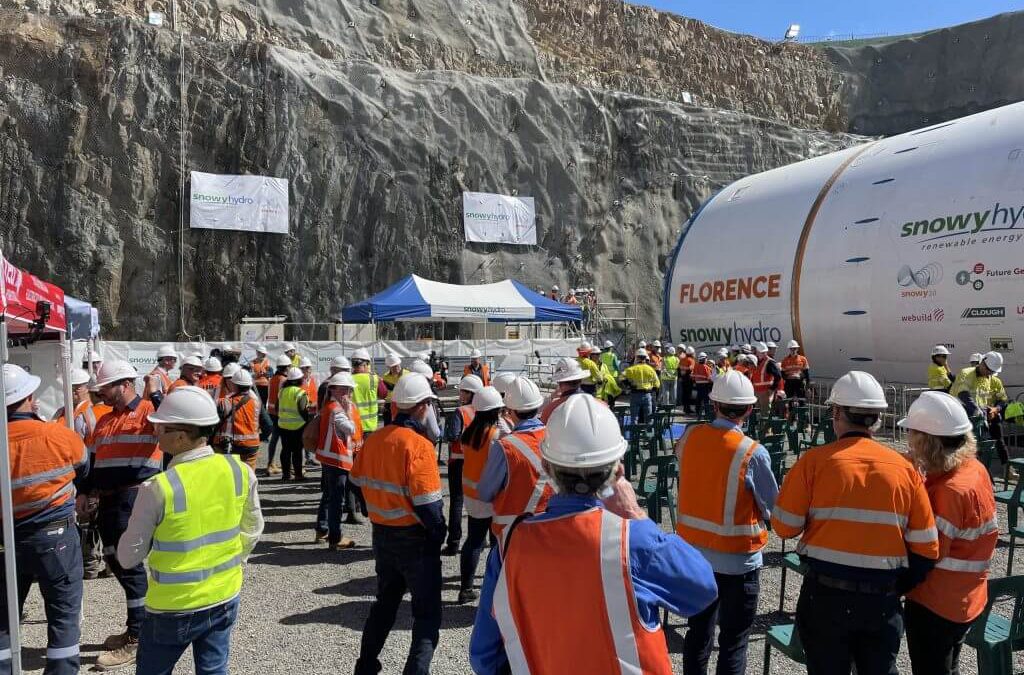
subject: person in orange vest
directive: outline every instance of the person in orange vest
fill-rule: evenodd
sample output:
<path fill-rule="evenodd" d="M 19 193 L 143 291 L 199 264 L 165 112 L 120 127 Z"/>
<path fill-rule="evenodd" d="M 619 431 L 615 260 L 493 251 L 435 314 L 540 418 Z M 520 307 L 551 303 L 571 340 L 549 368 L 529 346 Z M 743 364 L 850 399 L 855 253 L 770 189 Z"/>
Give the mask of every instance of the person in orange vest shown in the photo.
<path fill-rule="evenodd" d="M 75 517 L 75 481 L 84 479 L 89 470 L 89 457 L 84 444 L 75 432 L 65 426 L 41 420 L 35 413 L 35 394 L 42 380 L 13 364 L 3 364 L 12 488 L 12 512 L 15 529 L 13 546 L 18 560 L 17 579 L 19 616 L 32 585 L 38 582 L 43 601 L 47 623 L 46 674 L 79 673 L 80 616 L 83 592 L 82 555 Z M 0 620 L 0 672 L 11 673 L 12 658 L 8 620 L 5 615 Z M 5 602 L 15 602 L 3 592 Z"/>
<path fill-rule="evenodd" d="M 649 353 L 649 363 L 655 370 L 658 374 L 660 379 L 663 370 L 663 362 L 664 356 L 662 352 L 662 344 L 660 340 L 655 340 L 652 344 Z"/>
<path fill-rule="evenodd" d="M 976 458 L 976 443 L 972 432 L 973 426 L 960 402 L 944 392 L 923 392 L 910 407 L 906 418 L 897 423 L 907 431 L 911 459 L 926 476 L 925 484 L 935 517 L 939 540 L 939 560 L 924 581 L 907 595 L 905 606 L 906 637 L 914 675 L 955 675 L 959 673 L 959 656 L 967 633 L 975 619 L 984 611 L 988 600 L 987 587 L 988 569 L 998 538 L 998 524 L 992 483 L 986 468 Z"/>
<path fill-rule="evenodd" d="M 708 358 L 706 352 L 700 352 L 693 368 L 693 379 L 695 394 L 695 413 L 700 418 L 706 418 L 711 412 L 710 394 L 713 384 L 714 365 L 708 363 Z"/>
<path fill-rule="evenodd" d="M 554 301 L 559 302 L 560 300 L 560 289 L 558 285 L 552 285 L 549 298 Z"/>
<path fill-rule="evenodd" d="M 588 376 L 587 372 L 582 368 L 577 360 L 567 357 L 562 357 L 556 363 L 552 375 L 552 379 L 557 388 L 544 404 L 538 416 L 541 422 L 545 424 L 555 410 L 573 395 L 584 393 L 581 385 Z"/>
<path fill-rule="evenodd" d="M 84 442 L 95 428 L 96 419 L 89 390 L 90 378 L 89 373 L 83 369 L 76 368 L 71 370 L 72 400 L 73 407 L 72 416 L 72 428 Z M 63 426 L 67 426 L 66 411 L 62 406 L 54 415 L 53 421 Z"/>
<path fill-rule="evenodd" d="M 768 356 L 768 348 L 764 342 L 758 342 L 755 346 L 756 355 L 751 366 L 751 377 L 758 400 L 759 415 L 765 416 L 772 410 L 774 403 L 785 399 L 784 382 L 781 370 L 776 362 Z"/>
<path fill-rule="evenodd" d="M 302 357 L 300 363 L 300 369 L 303 374 L 302 388 L 305 393 L 308 407 L 307 411 L 310 413 L 311 418 L 319 408 L 319 400 L 318 398 L 319 388 L 317 380 L 313 372 L 313 365 L 310 359 L 306 357 Z M 318 464 L 315 458 L 315 452 L 308 450 L 304 450 L 305 464 L 306 468 L 315 468 Z"/>
<path fill-rule="evenodd" d="M 170 390 L 172 383 L 169 372 L 174 368 L 177 361 L 177 354 L 173 345 L 165 344 L 158 348 L 157 355 L 157 365 L 144 379 L 144 390 L 143 397 L 151 401 L 158 407 L 163 398 Z"/>
<path fill-rule="evenodd" d="M 232 379 L 235 374 L 243 369 L 238 363 L 229 363 L 223 367 L 221 374 L 221 383 L 215 401 L 219 405 L 226 398 L 232 395 L 237 391 L 237 387 L 232 383 Z"/>
<path fill-rule="evenodd" d="M 145 599 L 148 586 L 146 571 L 141 564 L 128 568 L 121 567 L 116 556 L 116 547 L 125 530 L 141 483 L 162 471 L 164 458 L 153 425 L 147 417 L 156 411 L 152 402 L 139 396 L 135 389 L 136 369 L 125 361 L 107 360 L 97 373 L 96 382 L 101 399 L 113 410 L 97 422 L 96 429 L 87 442 L 94 457 L 91 474 L 79 485 L 83 494 L 98 499 L 96 517 L 107 563 L 125 592 L 127 611 L 126 632 L 109 636 L 104 643 L 106 650 L 96 662 L 103 669 L 119 668 L 134 663 L 138 644 L 139 631 L 145 615 Z"/>
<path fill-rule="evenodd" d="M 329 401 L 330 398 L 327 381 L 335 375 L 341 372 L 347 372 L 351 374 L 352 370 L 352 365 L 348 358 L 341 356 L 337 356 L 332 359 L 329 369 L 329 377 L 319 384 L 317 391 L 318 408 L 322 410 Z"/>
<path fill-rule="evenodd" d="M 788 344 L 789 354 L 782 360 L 781 369 L 784 380 L 784 393 L 788 399 L 806 399 L 806 387 L 810 380 L 808 359 L 799 352 L 800 346 L 796 340 L 791 340 Z"/>
<path fill-rule="evenodd" d="M 485 363 L 481 362 L 482 354 L 479 350 L 475 349 L 471 352 L 470 359 L 470 363 L 464 367 L 464 375 L 475 375 L 480 379 L 484 386 L 490 386 L 489 366 Z"/>
<path fill-rule="evenodd" d="M 458 384 L 459 396 L 459 406 L 447 417 L 443 439 L 449 443 L 449 454 L 447 478 L 449 489 L 448 533 L 446 546 L 442 551 L 442 556 L 453 556 L 458 554 L 462 535 L 462 515 L 464 502 L 463 479 L 464 456 L 461 445 L 461 437 L 464 429 L 469 426 L 475 415 L 475 410 L 472 404 L 475 396 L 484 386 L 476 375 L 464 375 Z"/>
<path fill-rule="evenodd" d="M 204 372 L 197 385 L 200 388 L 206 391 L 216 403 L 218 399 L 223 379 L 222 375 L 223 367 L 218 357 L 211 357 L 207 358 L 203 365 Z"/>
<path fill-rule="evenodd" d="M 736 372 L 741 374 L 748 379 L 752 379 L 754 370 L 756 370 L 757 364 L 756 358 L 751 355 L 744 354 L 740 354 L 737 359 L 737 362 L 729 372 Z"/>
<path fill-rule="evenodd" d="M 197 386 L 202 378 L 203 374 L 203 362 L 198 356 L 189 356 L 183 360 L 178 379 L 173 382 L 168 389 L 168 393 L 181 386 Z"/>
<path fill-rule="evenodd" d="M 95 517 L 98 500 L 94 497 L 89 497 L 84 507 L 78 509 L 78 515 L 84 567 L 84 579 L 89 580 L 102 577 L 109 577 L 112 573 L 107 567 L 103 552 L 103 547 Z M 90 437 L 95 430 L 95 424 L 112 411 L 112 407 L 104 403 L 100 398 L 94 377 L 89 382 L 88 389 L 92 413 L 96 421 L 88 429 L 89 433 L 82 439 L 88 444 Z M 89 447 L 90 457 L 90 467 L 94 459 L 94 454 Z"/>
<path fill-rule="evenodd" d="M 689 544 L 648 520 L 623 472 L 620 461 L 627 447 L 613 413 L 589 395 L 574 396 L 552 414 L 548 434 L 540 446 L 545 470 L 558 488 L 545 513 L 526 517 L 506 529 L 500 545 L 490 552 L 469 648 L 472 670 L 479 675 L 506 673 L 638 673 L 668 675 L 673 672 L 659 614 L 664 609 L 686 617 L 699 613 L 715 599 L 716 589 L 711 567 Z"/>
<path fill-rule="evenodd" d="M 508 388 L 505 398 L 505 405 L 514 424 L 512 433 L 492 444 L 478 487 L 479 499 L 492 505 L 494 512 L 492 527 L 495 536 L 500 537 L 503 530 L 521 515 L 543 512 L 554 490 L 542 468 L 539 448 L 545 433 L 544 424 L 536 417 L 543 400 L 537 385 L 525 377 L 518 377 Z"/>
<path fill-rule="evenodd" d="M 326 382 L 328 396 L 319 414 L 318 445 L 315 453 L 322 467 L 321 494 L 317 517 L 315 542 L 326 540 L 329 551 L 337 551 L 354 547 L 356 542 L 342 535 L 342 512 L 350 474 L 357 453 L 363 441 L 363 433 L 358 411 L 351 399 L 355 386 L 351 373 L 341 371 L 331 376 Z"/>
<path fill-rule="evenodd" d="M 887 406 L 882 386 L 868 373 L 853 371 L 836 380 L 828 400 L 837 441 L 804 452 L 786 476 L 771 518 L 772 529 L 783 539 L 801 537 L 796 549 L 808 568 L 801 589 L 795 621 L 805 651 L 809 675 L 849 672 L 853 663 L 859 673 L 899 673 L 896 664 L 904 621 L 900 597 L 919 584 L 933 567 L 939 555 L 938 533 L 923 479 L 915 467 L 901 455 L 871 438 Z"/>
<path fill-rule="evenodd" d="M 433 654 L 438 642 L 441 620 L 441 550 L 447 531 L 443 510 L 442 488 L 433 442 L 427 438 L 425 425 L 435 397 L 426 376 L 412 373 L 398 381 L 393 394 L 399 413 L 392 422 L 367 437 L 353 464 L 350 479 L 361 487 L 370 514 L 377 581 L 377 594 L 363 628 L 359 657 L 354 668 L 355 675 L 375 675 L 383 669 L 378 657 L 394 624 L 397 611 L 406 592 L 411 592 L 413 621 L 411 645 L 403 671 L 404 675 L 428 675 Z"/>
<path fill-rule="evenodd" d="M 763 565 L 762 551 L 768 540 L 767 522 L 779 491 L 767 450 L 755 440 L 744 435 L 742 427 L 757 401 L 752 382 L 734 369 L 715 382 L 711 394 L 715 416 L 713 423 L 688 425 L 676 447 L 679 469 L 676 533 L 700 552 L 712 567 L 718 589 L 718 600 L 697 615 L 690 617 L 683 652 L 684 671 L 689 674 L 706 674 L 718 624 L 718 675 L 740 675 L 746 671 L 748 639 L 757 613 L 760 569 Z"/>
<path fill-rule="evenodd" d="M 693 404 L 693 371 L 696 364 L 695 349 L 684 344 L 679 344 L 677 348 L 679 355 L 677 390 L 677 403 L 682 409 L 684 414 L 692 414 Z"/>
<path fill-rule="evenodd" d="M 272 430 L 268 445 L 268 455 L 266 472 L 268 476 L 281 474 L 281 468 L 275 461 L 280 439 L 280 428 L 278 424 L 278 399 L 285 382 L 287 373 L 291 367 L 292 359 L 286 354 L 282 354 L 275 360 L 276 370 L 270 381 L 267 408 L 272 424 Z"/>
<path fill-rule="evenodd" d="M 249 369 L 253 377 L 255 390 L 259 396 L 264 407 L 267 405 L 268 399 L 270 377 L 272 376 L 274 368 L 270 360 L 267 355 L 267 348 L 262 344 L 258 344 L 255 349 L 256 355 L 254 359 L 249 362 Z"/>
<path fill-rule="evenodd" d="M 494 387 L 484 387 L 474 395 L 472 403 L 475 413 L 471 422 L 461 431 L 460 444 L 464 455 L 462 477 L 465 504 L 468 515 L 468 534 L 460 554 L 460 589 L 457 602 L 464 604 L 477 599 L 478 595 L 474 588 L 475 575 L 485 543 L 489 536 L 492 547 L 497 541 L 490 531 L 493 514 L 493 506 L 479 498 L 478 487 L 493 442 L 503 437 L 501 422 L 504 405 L 502 394 Z"/>
<path fill-rule="evenodd" d="M 252 389 L 253 379 L 248 371 L 240 369 L 232 374 L 226 394 L 218 403 L 218 412 L 222 422 L 213 444 L 219 451 L 237 455 L 255 472 L 260 443 L 259 426 L 260 413 L 262 404 L 258 395 Z"/>

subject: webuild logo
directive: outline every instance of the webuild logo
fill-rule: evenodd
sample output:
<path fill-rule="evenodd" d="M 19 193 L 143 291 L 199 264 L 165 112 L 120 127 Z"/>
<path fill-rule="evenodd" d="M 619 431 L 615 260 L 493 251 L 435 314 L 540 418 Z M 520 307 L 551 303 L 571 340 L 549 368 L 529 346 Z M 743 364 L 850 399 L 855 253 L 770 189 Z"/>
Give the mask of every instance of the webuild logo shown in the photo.
<path fill-rule="evenodd" d="M 731 326 L 717 327 L 685 328 L 680 329 L 679 333 L 681 342 L 705 345 L 719 345 L 741 343 L 774 341 L 779 343 L 782 339 L 782 331 L 776 326 L 765 326 L 760 320 L 757 325 L 747 326 L 741 326 L 734 322 Z"/>
<path fill-rule="evenodd" d="M 922 323 L 941 322 L 945 320 L 944 310 L 941 308 L 936 308 L 928 312 L 917 313 L 906 315 L 902 315 L 900 319 L 902 323 Z"/>

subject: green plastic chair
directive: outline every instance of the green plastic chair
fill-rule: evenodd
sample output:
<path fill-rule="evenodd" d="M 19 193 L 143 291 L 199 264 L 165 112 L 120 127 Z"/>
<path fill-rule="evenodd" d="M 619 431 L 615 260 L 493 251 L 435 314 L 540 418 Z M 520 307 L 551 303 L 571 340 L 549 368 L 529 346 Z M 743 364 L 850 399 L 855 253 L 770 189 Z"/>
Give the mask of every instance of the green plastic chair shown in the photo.
<path fill-rule="evenodd" d="M 784 611 L 786 593 L 785 595 L 787 574 L 791 571 L 802 576 L 808 571 L 808 566 L 800 558 L 796 552 L 785 553 L 783 549 L 784 554 L 782 559 L 779 604 L 779 612 Z"/>
<path fill-rule="evenodd" d="M 834 440 L 834 432 L 831 419 L 823 417 L 812 430 L 808 439 L 804 440 L 799 440 L 798 445 L 797 456 L 807 450 L 824 445 Z"/>
<path fill-rule="evenodd" d="M 765 647 L 763 663 L 763 675 L 770 675 L 770 656 L 773 648 L 799 664 L 806 664 L 806 657 L 795 624 L 783 624 L 769 627 L 765 636 Z"/>
<path fill-rule="evenodd" d="M 643 460 L 643 450 L 650 447 L 653 438 L 655 442 L 653 423 L 627 424 L 622 428 L 628 442 L 627 450 L 623 458 L 624 469 L 627 479 L 632 479 Z"/>
<path fill-rule="evenodd" d="M 669 518 L 674 532 L 676 524 L 676 497 L 678 470 L 677 458 L 671 454 L 651 457 L 643 462 L 637 492 L 638 503 L 647 509 L 648 515 L 652 521 L 661 524 L 661 511 L 663 506 L 667 506 L 669 510 Z"/>
<path fill-rule="evenodd" d="M 789 445 L 789 450 L 795 455 L 799 455 L 800 449 L 800 438 L 803 431 L 808 425 L 809 415 L 809 408 L 804 404 L 803 406 L 794 406 L 790 411 L 790 415 L 786 423 L 785 431 Z"/>
<path fill-rule="evenodd" d="M 964 642 L 977 650 L 978 675 L 1013 675 L 1013 652 L 1024 649 L 1024 576 L 1013 576 L 988 580 L 988 602 L 984 611 L 974 623 Z M 1009 619 L 992 610 L 995 602 L 1013 599 L 1013 612 Z"/>

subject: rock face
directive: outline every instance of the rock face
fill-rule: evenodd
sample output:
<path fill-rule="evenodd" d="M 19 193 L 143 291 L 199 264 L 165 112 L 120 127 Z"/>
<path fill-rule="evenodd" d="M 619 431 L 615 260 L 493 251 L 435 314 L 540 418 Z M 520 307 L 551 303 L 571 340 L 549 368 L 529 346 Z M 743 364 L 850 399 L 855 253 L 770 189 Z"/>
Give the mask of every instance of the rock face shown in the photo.
<path fill-rule="evenodd" d="M 98 304 L 110 339 L 165 339 L 181 334 L 226 337 L 242 315 L 288 314 L 294 321 L 328 321 L 342 305 L 370 294 L 410 272 L 450 282 L 481 282 L 512 276 L 530 285 L 595 286 L 606 301 L 639 301 L 641 326 L 650 334 L 660 327 L 662 271 L 685 218 L 714 191 L 736 178 L 857 143 L 859 136 L 794 128 L 793 123 L 835 130 L 844 118 L 833 91 L 838 79 L 819 54 L 803 47 L 773 58 L 767 43 L 721 33 L 698 23 L 631 9 L 612 22 L 609 3 L 430 0 L 342 2 L 195 0 L 173 25 L 171 7 L 131 0 L 0 0 L 0 216 L 3 252 L 17 263 Z M 291 233 L 285 236 L 188 229 L 188 213 L 181 213 L 182 164 L 190 170 L 273 175 L 290 179 Z M 468 245 L 463 242 L 461 195 L 464 189 L 530 195 L 537 199 L 539 247 Z M 639 74 L 618 70 L 618 41 L 655 31 L 662 41 L 648 50 Z M 580 46 L 600 68 L 574 57 L 568 16 L 605 32 Z M 143 21 L 149 8 L 168 13 L 161 29 Z M 682 90 L 694 94 L 697 105 L 680 104 Z"/>

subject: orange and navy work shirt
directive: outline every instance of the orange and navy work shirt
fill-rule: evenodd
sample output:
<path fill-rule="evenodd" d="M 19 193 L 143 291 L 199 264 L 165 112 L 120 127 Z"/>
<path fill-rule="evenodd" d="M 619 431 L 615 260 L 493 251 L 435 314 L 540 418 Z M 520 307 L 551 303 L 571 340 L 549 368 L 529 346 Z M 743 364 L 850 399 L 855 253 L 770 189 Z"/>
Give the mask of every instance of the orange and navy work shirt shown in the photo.
<path fill-rule="evenodd" d="M 801 379 L 804 372 L 810 367 L 806 358 L 800 354 L 788 355 L 782 360 L 781 367 L 782 372 L 785 379 Z"/>
<path fill-rule="evenodd" d="M 146 418 L 155 411 L 152 402 L 138 397 L 122 410 L 113 410 L 97 422 L 96 428 L 88 442 L 89 449 L 94 455 L 93 465 L 88 481 L 90 487 L 101 490 L 127 487 L 137 485 L 161 471 L 163 467 L 163 454 L 158 445 L 158 440 L 153 424 Z"/>
<path fill-rule="evenodd" d="M 34 523 L 43 524 L 74 516 L 77 479 L 85 477 L 89 470 L 89 455 L 81 438 L 65 425 L 42 421 L 30 413 L 11 413 L 8 418 L 8 426 L 14 522 L 19 526 Z"/>
<path fill-rule="evenodd" d="M 254 381 L 254 386 L 259 387 L 268 387 L 273 368 L 268 358 L 264 358 L 250 362 L 250 367 Z"/>
<path fill-rule="evenodd" d="M 939 555 L 939 542 L 934 517 L 922 477 L 913 465 L 899 453 L 873 440 L 865 434 L 851 433 L 834 442 L 804 453 L 786 476 L 771 516 L 773 530 L 782 538 L 801 538 L 796 550 L 815 567 L 817 562 L 853 568 L 873 571 L 891 576 L 909 565 L 908 552 L 935 561 Z"/>

